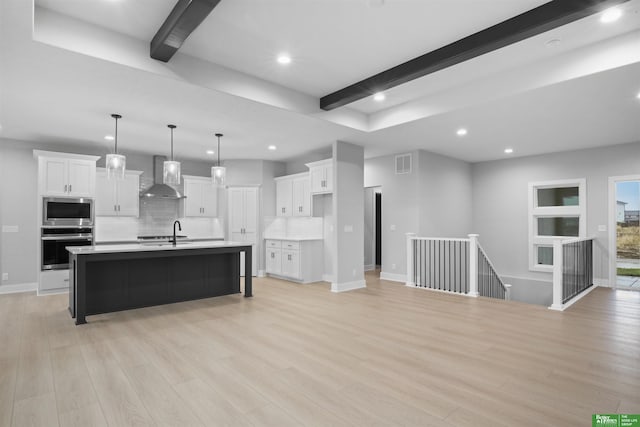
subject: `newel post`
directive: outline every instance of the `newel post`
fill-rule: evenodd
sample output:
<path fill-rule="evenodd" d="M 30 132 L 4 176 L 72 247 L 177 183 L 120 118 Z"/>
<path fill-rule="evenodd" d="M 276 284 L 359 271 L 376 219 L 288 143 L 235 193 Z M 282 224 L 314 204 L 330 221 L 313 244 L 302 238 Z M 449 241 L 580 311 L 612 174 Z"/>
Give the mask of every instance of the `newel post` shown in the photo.
<path fill-rule="evenodd" d="M 553 244 L 553 301 L 550 309 L 562 311 L 563 287 L 563 257 L 562 240 L 556 239 Z"/>
<path fill-rule="evenodd" d="M 413 240 L 417 235 L 414 233 L 406 233 L 406 251 L 407 259 L 406 282 L 406 286 L 414 286 L 416 285 L 414 276 L 413 275 L 414 267 L 413 263 L 414 259 L 413 248 Z"/>
<path fill-rule="evenodd" d="M 468 296 L 476 297 L 479 295 L 478 290 L 478 240 L 479 234 L 469 234 L 469 289 Z"/>

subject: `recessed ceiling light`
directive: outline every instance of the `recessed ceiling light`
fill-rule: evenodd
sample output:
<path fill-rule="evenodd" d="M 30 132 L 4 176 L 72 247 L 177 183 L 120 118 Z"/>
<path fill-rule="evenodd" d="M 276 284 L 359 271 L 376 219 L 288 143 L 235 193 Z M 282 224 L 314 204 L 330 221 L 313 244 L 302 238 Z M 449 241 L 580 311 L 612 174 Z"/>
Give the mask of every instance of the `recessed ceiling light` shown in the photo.
<path fill-rule="evenodd" d="M 622 15 L 622 10 L 616 7 L 612 7 L 604 11 L 600 19 L 601 23 L 609 23 L 617 21 Z"/>
<path fill-rule="evenodd" d="M 384 100 L 385 100 L 386 97 L 384 93 L 380 92 L 374 94 L 374 100 L 380 102 Z"/>
<path fill-rule="evenodd" d="M 215 154 L 214 150 L 208 150 L 207 149 L 206 154 L 211 155 Z"/>
<path fill-rule="evenodd" d="M 639 91 L 636 97 L 636 98 L 640 99 L 640 93 Z"/>
<path fill-rule="evenodd" d="M 111 135 L 107 135 L 103 138 L 106 140 L 110 140 L 108 141 L 114 140 L 114 137 Z"/>
<path fill-rule="evenodd" d="M 456 134 L 459 136 L 463 136 L 467 135 L 468 132 L 467 129 L 463 128 L 461 128 L 457 130 Z"/>
<path fill-rule="evenodd" d="M 504 153 L 509 154 L 513 153 L 514 150 L 511 148 L 505 148 Z"/>
<path fill-rule="evenodd" d="M 268 148 L 268 150 L 274 151 L 278 148 L 274 145 L 269 145 Z"/>
<path fill-rule="evenodd" d="M 289 64 L 292 62 L 291 57 L 287 54 L 280 54 L 277 58 L 277 62 L 284 65 Z"/>

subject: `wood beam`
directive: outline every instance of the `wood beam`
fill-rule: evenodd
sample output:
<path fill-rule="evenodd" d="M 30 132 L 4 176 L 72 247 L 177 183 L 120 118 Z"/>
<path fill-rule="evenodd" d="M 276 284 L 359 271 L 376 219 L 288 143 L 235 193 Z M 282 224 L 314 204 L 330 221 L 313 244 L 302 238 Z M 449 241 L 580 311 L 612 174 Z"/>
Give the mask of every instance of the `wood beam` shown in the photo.
<path fill-rule="evenodd" d="M 542 33 L 602 11 L 609 7 L 629 1 L 630 0 L 554 0 L 440 48 L 408 61 L 325 96 L 320 99 L 320 108 L 328 111 L 413 80 Z"/>
<path fill-rule="evenodd" d="M 150 57 L 164 62 L 168 62 L 181 46 L 187 38 L 201 23 L 217 5 L 220 0 L 179 0 L 150 43 Z"/>

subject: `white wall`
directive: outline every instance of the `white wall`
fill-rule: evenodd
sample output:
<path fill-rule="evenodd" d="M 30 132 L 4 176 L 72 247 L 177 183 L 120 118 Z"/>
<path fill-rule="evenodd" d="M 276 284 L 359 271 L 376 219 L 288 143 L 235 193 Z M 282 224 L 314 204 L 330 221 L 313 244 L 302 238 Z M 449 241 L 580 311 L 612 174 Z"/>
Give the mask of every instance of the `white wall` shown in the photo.
<path fill-rule="evenodd" d="M 361 287 L 365 287 L 363 266 L 364 262 L 363 248 L 364 234 L 364 191 L 364 149 L 360 146 L 339 141 L 333 144 L 333 200 L 334 234 L 335 248 L 333 256 L 334 275 L 332 285 L 332 291 L 337 292 Z"/>
<path fill-rule="evenodd" d="M 562 179 L 586 178 L 587 208 L 587 225 L 586 236 L 596 236 L 596 250 L 608 258 L 608 231 L 598 231 L 598 225 L 608 226 L 608 177 L 640 173 L 640 143 L 622 145 L 479 163 L 472 166 L 473 187 L 473 230 L 479 233 L 481 242 L 500 275 L 551 281 L 551 273 L 529 271 L 528 258 L 529 254 L 528 237 L 528 182 Z M 595 278 L 608 279 L 607 261 L 596 265 Z"/>

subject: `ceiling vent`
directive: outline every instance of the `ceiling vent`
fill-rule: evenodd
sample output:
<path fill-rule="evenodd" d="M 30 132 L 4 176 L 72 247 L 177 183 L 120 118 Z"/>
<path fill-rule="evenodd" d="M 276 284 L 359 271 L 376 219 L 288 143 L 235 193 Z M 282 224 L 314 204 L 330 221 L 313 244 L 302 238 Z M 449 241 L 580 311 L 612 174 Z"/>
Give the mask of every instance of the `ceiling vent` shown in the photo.
<path fill-rule="evenodd" d="M 411 173 L 412 167 L 412 154 L 403 154 L 395 156 L 395 170 L 396 174 L 407 174 Z"/>

